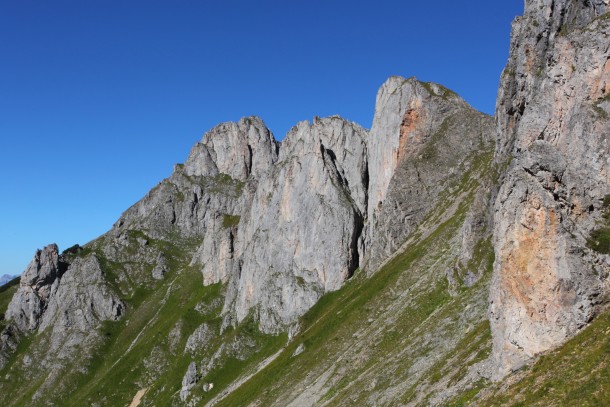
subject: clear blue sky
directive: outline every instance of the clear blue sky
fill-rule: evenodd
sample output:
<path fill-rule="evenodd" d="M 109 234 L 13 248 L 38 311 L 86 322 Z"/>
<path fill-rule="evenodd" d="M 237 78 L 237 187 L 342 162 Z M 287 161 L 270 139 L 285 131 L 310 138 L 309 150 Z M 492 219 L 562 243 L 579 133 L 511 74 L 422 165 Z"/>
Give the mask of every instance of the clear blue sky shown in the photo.
<path fill-rule="evenodd" d="M 0 274 L 21 274 L 36 249 L 55 241 L 62 250 L 75 243 L 83 244 L 107 231 L 120 214 L 172 171 L 173 164 L 185 160 L 192 145 L 214 124 L 250 115 L 260 115 L 279 140 L 297 121 L 337 114 L 370 128 L 377 89 L 390 75 L 415 76 L 422 80 L 439 82 L 459 93 L 477 109 L 493 114 L 499 76 L 508 56 L 510 23 L 523 9 L 522 1 L 440 0 L 433 2 L 388 1 L 224 1 L 2 0 L 0 4 L 0 209 Z"/>

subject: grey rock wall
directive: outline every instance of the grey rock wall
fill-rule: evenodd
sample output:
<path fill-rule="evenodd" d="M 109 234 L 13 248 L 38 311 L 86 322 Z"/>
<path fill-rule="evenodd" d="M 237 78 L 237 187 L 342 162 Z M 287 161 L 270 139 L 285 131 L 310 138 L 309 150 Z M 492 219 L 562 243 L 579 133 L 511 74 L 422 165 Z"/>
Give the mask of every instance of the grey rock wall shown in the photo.
<path fill-rule="evenodd" d="M 368 139 L 369 153 L 369 195 L 368 218 L 364 244 L 366 252 L 364 264 L 368 272 L 373 272 L 403 244 L 405 240 L 439 202 L 443 193 L 447 193 L 450 185 L 463 176 L 472 164 L 467 161 L 473 153 L 487 149 L 493 137 L 493 119 L 475 110 L 453 92 L 437 84 L 420 82 L 413 78 L 391 77 L 381 88 L 377 97 L 377 105 L 372 129 Z"/>
<path fill-rule="evenodd" d="M 365 140 L 366 131 L 359 126 L 337 117 L 315 119 L 313 123 L 301 122 L 291 130 L 282 144 L 278 161 L 268 176 L 260 180 L 250 209 L 242 215 L 236 241 L 237 270 L 231 277 L 225 308 L 237 321 L 242 321 L 252 310 L 256 313 L 263 332 L 278 332 L 294 322 L 326 292 L 337 290 L 359 265 L 357 241 L 361 231 L 366 207 L 367 160 Z"/>
<path fill-rule="evenodd" d="M 602 219 L 604 196 L 610 192 L 609 102 L 610 80 L 610 21 L 601 15 L 610 10 L 606 1 L 525 1 L 525 14 L 513 23 L 509 62 L 502 75 L 497 105 L 497 162 L 507 167 L 495 204 L 494 229 L 495 266 L 490 298 L 490 315 L 494 344 L 493 353 L 496 369 L 495 377 L 500 378 L 535 355 L 559 345 L 575 334 L 594 317 L 608 287 L 608 258 L 586 247 L 591 232 Z"/>

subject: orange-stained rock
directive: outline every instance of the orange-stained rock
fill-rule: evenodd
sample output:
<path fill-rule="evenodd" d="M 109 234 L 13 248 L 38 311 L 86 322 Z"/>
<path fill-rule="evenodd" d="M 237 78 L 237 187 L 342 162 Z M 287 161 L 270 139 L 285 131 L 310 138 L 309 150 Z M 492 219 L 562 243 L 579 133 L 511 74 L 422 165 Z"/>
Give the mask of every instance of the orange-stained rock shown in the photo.
<path fill-rule="evenodd" d="M 608 258 L 587 248 L 587 240 L 591 232 L 603 219 L 603 199 L 610 191 L 608 172 L 610 165 L 610 130 L 608 101 L 610 28 L 609 19 L 597 17 L 610 10 L 606 2 L 598 0 L 587 2 L 530 0 L 526 2 L 525 15 L 514 21 L 509 62 L 502 76 L 497 105 L 497 143 L 496 160 L 499 164 L 510 163 L 495 200 L 494 217 L 494 245 L 496 257 L 490 295 L 490 311 L 496 379 L 519 367 L 534 355 L 560 345 L 579 331 L 595 316 L 608 286 Z"/>

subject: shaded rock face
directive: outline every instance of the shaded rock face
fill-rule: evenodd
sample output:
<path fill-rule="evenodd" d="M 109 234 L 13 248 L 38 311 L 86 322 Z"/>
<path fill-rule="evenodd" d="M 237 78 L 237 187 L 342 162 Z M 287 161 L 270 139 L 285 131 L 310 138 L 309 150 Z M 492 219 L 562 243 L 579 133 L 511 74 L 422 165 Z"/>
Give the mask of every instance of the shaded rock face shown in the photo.
<path fill-rule="evenodd" d="M 364 245 L 366 251 L 365 266 L 369 272 L 373 272 L 400 247 L 415 228 L 435 205 L 451 183 L 463 176 L 468 169 L 463 167 L 470 155 L 486 148 L 493 136 L 493 119 L 475 110 L 450 90 L 433 83 L 422 83 L 413 78 L 391 77 L 381 88 L 378 94 L 374 121 L 368 141 L 369 153 L 369 191 L 368 221 Z"/>
<path fill-rule="evenodd" d="M 199 376 L 197 372 L 197 366 L 195 362 L 191 362 L 188 367 L 187 371 L 184 376 L 182 382 L 182 387 L 180 391 L 180 398 L 183 402 L 186 401 L 191 391 L 195 386 L 199 380 Z"/>
<path fill-rule="evenodd" d="M 40 322 L 39 332 L 50 329 L 49 349 L 52 354 L 57 352 L 60 359 L 69 358 L 71 350 L 82 345 L 92 336 L 96 335 L 96 330 L 103 321 L 115 321 L 121 318 L 125 310 L 125 306 L 108 284 L 100 267 L 99 260 L 93 255 L 82 258 L 77 258 L 70 265 L 59 281 Z"/>
<path fill-rule="evenodd" d="M 161 280 L 163 279 L 165 274 L 168 272 L 168 268 L 167 261 L 165 257 L 162 253 L 160 253 L 157 258 L 156 264 L 155 265 L 151 273 L 153 278 L 157 280 Z"/>
<path fill-rule="evenodd" d="M 513 23 L 510 59 L 502 75 L 497 105 L 497 163 L 508 166 L 494 206 L 494 245 L 496 257 L 490 299 L 490 316 L 494 342 L 493 356 L 498 379 L 536 354 L 561 344 L 581 329 L 595 314 L 608 285 L 608 258 L 585 247 L 591 232 L 602 219 L 604 198 L 610 191 L 610 147 L 608 143 L 610 103 L 610 61 L 608 57 L 610 42 L 610 19 L 600 16 L 610 10 L 606 1 L 526 1 L 525 14 Z"/>
<path fill-rule="evenodd" d="M 359 265 L 357 241 L 361 231 L 366 207 L 367 180 L 366 131 L 359 126 L 337 117 L 298 123 L 283 141 L 278 162 L 270 173 L 260 181 L 249 210 L 242 215 L 236 241 L 237 270 L 231 277 L 225 307 L 240 322 L 255 308 L 261 327 L 264 332 L 277 332 L 293 322 L 306 311 L 326 292 L 337 290 Z"/>
<path fill-rule="evenodd" d="M 116 320 L 120 318 L 124 310 L 124 306 L 107 284 L 97 259 L 93 254 L 84 258 L 77 258 L 70 265 L 59 281 L 57 288 L 50 299 L 39 327 L 41 331 L 50 326 L 61 326 L 67 328 L 73 327 L 81 331 L 86 331 L 96 326 L 95 321 Z"/>

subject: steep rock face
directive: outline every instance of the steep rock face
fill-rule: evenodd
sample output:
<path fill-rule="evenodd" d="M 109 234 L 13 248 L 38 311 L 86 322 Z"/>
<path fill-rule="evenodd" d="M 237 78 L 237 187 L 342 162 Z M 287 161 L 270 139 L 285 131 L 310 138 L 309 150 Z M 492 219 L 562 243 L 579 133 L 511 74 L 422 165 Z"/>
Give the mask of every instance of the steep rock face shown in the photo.
<path fill-rule="evenodd" d="M 525 14 L 514 21 L 509 62 L 502 76 L 497 105 L 497 163 L 509 166 L 495 201 L 494 228 L 495 265 L 491 291 L 490 317 L 494 341 L 493 355 L 498 379 L 536 354 L 561 344 L 579 330 L 594 316 L 608 286 L 609 257 L 587 248 L 587 240 L 603 216 L 604 197 L 610 192 L 610 147 L 608 143 L 610 102 L 610 62 L 608 51 L 610 44 L 610 20 L 603 14 L 610 10 L 607 1 L 526 1 Z"/>
<path fill-rule="evenodd" d="M 236 255 L 239 259 L 237 272 L 233 273 L 224 309 L 242 321 L 252 309 L 256 310 L 263 332 L 276 332 L 293 323 L 326 292 L 337 290 L 359 265 L 357 241 L 361 231 L 366 208 L 367 178 L 366 131 L 359 126 L 337 117 L 315 119 L 313 124 L 302 122 L 292 129 L 283 142 L 278 161 L 271 173 L 260 181 L 250 209 L 242 215 L 236 243 Z"/>
<path fill-rule="evenodd" d="M 201 143 L 197 143 L 193 148 L 188 159 L 185 164 L 185 174 L 193 176 L 215 176 L 220 173 L 229 175 L 233 179 L 244 181 L 252 175 L 255 179 L 267 172 L 277 159 L 278 149 L 278 144 L 269 130 L 260 118 L 256 117 L 243 118 L 238 122 L 229 122 L 220 124 L 208 132 L 204 137 Z"/>
<path fill-rule="evenodd" d="M 21 277 L 19 289 L 13 298 L 7 310 L 6 319 L 11 319 L 19 330 L 23 332 L 33 331 L 37 329 L 41 319 L 50 299 L 51 295 L 56 289 L 56 281 L 65 271 L 67 264 L 60 264 L 58 249 L 57 245 L 52 244 L 37 252 Z"/>
<path fill-rule="evenodd" d="M 201 269 L 204 285 L 230 283 L 224 309 L 227 323 L 241 321 L 253 310 L 263 332 L 278 332 L 293 323 L 325 293 L 338 289 L 359 265 L 358 241 L 367 212 L 368 176 L 366 129 L 337 117 L 315 119 L 313 124 L 302 122 L 293 129 L 283 142 L 282 149 L 259 118 L 243 118 L 237 123 L 224 123 L 209 131 L 193 149 L 184 165 L 177 165 L 173 174 L 122 215 L 113 228 L 98 244 L 108 261 L 123 265 L 125 272 L 118 279 L 128 282 L 143 269 L 152 270 L 137 277 L 142 282 L 163 278 L 168 267 L 158 244 L 177 239 L 199 242 L 189 266 Z"/>
<path fill-rule="evenodd" d="M 98 259 L 93 254 L 83 258 L 76 258 L 70 265 L 62 276 L 49 300 L 46 310 L 40 322 L 39 331 L 41 332 L 48 328 L 51 328 L 50 352 L 62 350 L 63 355 L 68 355 L 68 348 L 79 345 L 85 336 L 98 327 L 101 321 L 117 320 L 122 316 L 125 306 L 108 284 L 101 269 Z M 72 335 L 67 342 L 65 332 L 73 331 L 80 334 Z"/>
<path fill-rule="evenodd" d="M 369 272 L 373 272 L 402 245 L 407 237 L 435 205 L 451 181 L 462 177 L 470 169 L 463 165 L 474 152 L 483 150 L 492 138 L 493 130 L 492 118 L 475 110 L 453 92 L 437 84 L 420 82 L 413 78 L 391 77 L 381 88 L 378 94 L 373 126 L 368 140 L 370 169 L 368 220 L 365 245 L 366 251 L 365 266 Z"/>

